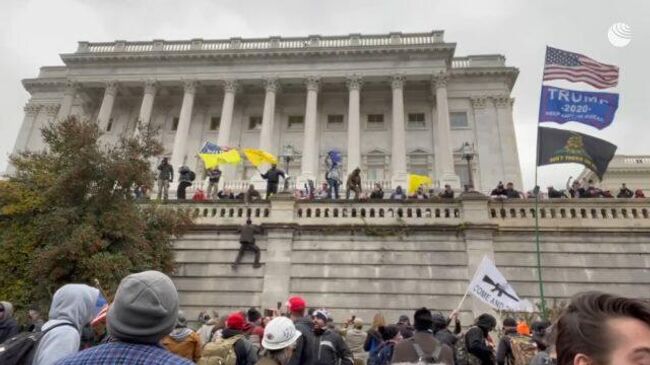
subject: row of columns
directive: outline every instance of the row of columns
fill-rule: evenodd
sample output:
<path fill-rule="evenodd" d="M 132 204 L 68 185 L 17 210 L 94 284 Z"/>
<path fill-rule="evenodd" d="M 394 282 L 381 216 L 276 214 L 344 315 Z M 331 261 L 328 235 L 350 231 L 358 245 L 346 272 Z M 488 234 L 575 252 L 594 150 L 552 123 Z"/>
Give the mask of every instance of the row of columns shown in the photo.
<path fill-rule="evenodd" d="M 432 87 L 437 103 L 433 106 L 432 115 L 437 114 L 437 119 L 434 123 L 436 175 L 442 184 L 449 184 L 456 188 L 460 188 L 460 181 L 454 170 L 454 166 L 446 88 L 448 79 L 444 73 L 433 78 Z M 401 75 L 396 75 L 391 78 L 392 97 L 392 186 L 407 185 L 406 142 L 403 93 L 405 78 Z M 308 77 L 305 82 L 307 92 L 304 125 L 304 135 L 299 185 L 308 179 L 315 179 L 318 171 L 318 154 L 317 111 L 320 77 Z M 348 118 L 348 163 L 347 167 L 349 172 L 361 165 L 361 150 L 360 93 L 363 83 L 361 76 L 354 75 L 345 80 L 349 93 Z M 171 164 L 177 167 L 185 164 L 187 140 L 189 133 L 197 84 L 196 80 L 186 80 L 184 84 L 184 94 L 172 151 Z M 264 79 L 265 97 L 259 144 L 259 148 L 267 151 L 272 150 L 276 96 L 280 86 L 277 78 Z M 237 80 L 224 80 L 224 94 L 217 145 L 228 145 L 232 126 L 235 97 L 238 87 Z M 113 80 L 106 84 L 103 100 L 97 117 L 100 128 L 105 129 L 109 123 L 119 84 Z M 139 116 L 140 125 L 146 126 L 150 121 L 158 85 L 155 81 L 146 81 Z M 66 88 L 58 117 L 63 118 L 69 116 L 77 85 L 69 84 Z M 140 128 L 136 128 L 136 136 Z"/>

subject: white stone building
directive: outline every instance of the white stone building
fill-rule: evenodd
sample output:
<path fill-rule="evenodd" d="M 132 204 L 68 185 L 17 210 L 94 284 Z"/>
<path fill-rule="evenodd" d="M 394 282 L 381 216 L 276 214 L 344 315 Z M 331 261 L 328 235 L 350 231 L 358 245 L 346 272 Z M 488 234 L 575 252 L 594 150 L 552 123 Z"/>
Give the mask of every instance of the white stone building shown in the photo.
<path fill-rule="evenodd" d="M 633 191 L 640 189 L 643 191 L 645 196 L 650 196 L 650 156 L 646 155 L 615 155 L 610 163 L 606 172 L 603 177 L 602 181 L 598 182 L 598 178 L 594 172 L 585 168 L 577 179 L 584 182 L 590 180 L 594 180 L 601 189 L 610 191 L 616 196 L 622 184 L 626 183 L 627 187 Z"/>
<path fill-rule="evenodd" d="M 305 179 L 323 180 L 325 155 L 331 148 L 342 151 L 344 174 L 360 166 L 366 186 L 378 180 L 388 189 L 406 183 L 407 172 L 431 176 L 438 185 L 449 183 L 458 188 L 469 181 L 467 162 L 461 157 L 460 148 L 466 142 L 474 146 L 475 155 L 471 162 L 472 176 L 476 190 L 489 190 L 499 181 L 512 181 L 520 189 L 522 182 L 513 123 L 511 91 L 518 73 L 516 68 L 506 66 L 503 55 L 479 55 L 455 57 L 455 43 L 444 42 L 442 30 L 424 33 L 393 33 L 380 35 L 312 36 L 300 38 L 273 37 L 261 39 L 241 39 L 167 41 L 90 43 L 80 41 L 76 52 L 60 55 L 65 66 L 42 67 L 37 78 L 23 80 L 24 87 L 31 94 L 14 151 L 43 148 L 39 128 L 52 119 L 74 115 L 97 120 L 109 141 L 134 133 L 139 120 L 160 128 L 162 141 L 175 169 L 184 164 L 201 171 L 197 152 L 205 141 L 240 148 L 261 148 L 279 156 L 289 144 L 299 155 L 290 162 L 290 174 Z M 234 186 L 257 176 L 252 166 L 244 164 L 226 171 L 227 181 Z"/>

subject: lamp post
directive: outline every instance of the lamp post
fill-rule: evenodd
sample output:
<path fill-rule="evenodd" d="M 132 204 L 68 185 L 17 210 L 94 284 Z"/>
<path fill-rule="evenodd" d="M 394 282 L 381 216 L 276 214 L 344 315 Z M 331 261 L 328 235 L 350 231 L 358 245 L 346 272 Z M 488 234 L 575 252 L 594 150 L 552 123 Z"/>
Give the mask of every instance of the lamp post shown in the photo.
<path fill-rule="evenodd" d="M 469 180 L 469 184 L 465 188 L 466 191 L 473 190 L 474 186 L 472 173 L 471 162 L 475 154 L 473 145 L 466 141 L 461 148 L 462 158 L 467 161 L 468 176 Z"/>
<path fill-rule="evenodd" d="M 289 186 L 289 165 L 290 163 L 294 158 L 296 154 L 295 150 L 293 146 L 288 144 L 283 146 L 281 157 L 284 159 L 285 165 L 285 172 L 287 177 L 285 178 L 284 183 L 284 192 L 288 191 Z"/>

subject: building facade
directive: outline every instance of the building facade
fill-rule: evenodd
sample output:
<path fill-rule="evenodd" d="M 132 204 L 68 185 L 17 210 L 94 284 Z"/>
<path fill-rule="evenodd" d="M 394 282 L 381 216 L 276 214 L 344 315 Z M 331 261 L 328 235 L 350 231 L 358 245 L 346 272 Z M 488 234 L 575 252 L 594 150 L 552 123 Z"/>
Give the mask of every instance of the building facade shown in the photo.
<path fill-rule="evenodd" d="M 66 66 L 42 67 L 37 78 L 23 80 L 23 85 L 31 95 L 14 151 L 43 149 L 39 128 L 49 121 L 73 115 L 98 121 L 107 143 L 135 133 L 139 122 L 160 129 L 160 138 L 175 169 L 184 164 L 200 172 L 202 167 L 197 152 L 206 140 L 225 146 L 263 149 L 281 157 L 283 167 L 301 183 L 308 179 L 324 181 L 324 158 L 329 150 L 337 149 L 342 153 L 344 174 L 360 166 L 366 186 L 378 181 L 387 189 L 406 184 L 407 173 L 429 175 L 440 186 L 448 183 L 457 188 L 472 179 L 477 190 L 487 190 L 500 181 L 512 181 L 520 189 L 522 182 L 513 123 L 511 91 L 519 71 L 506 65 L 504 55 L 455 56 L 455 43 L 444 42 L 442 31 L 423 33 L 393 33 L 381 35 L 311 36 L 300 38 L 283 38 L 206 40 L 90 43 L 80 41 L 76 52 L 60 55 Z M 260 179 L 255 167 L 245 164 L 225 170 L 226 181 L 234 185 Z M 473 147 L 471 160 L 462 157 L 461 148 L 466 143 Z M 291 159 L 283 159 L 289 145 L 295 152 Z"/>
<path fill-rule="evenodd" d="M 650 196 L 650 156 L 646 155 L 615 155 L 603 177 L 602 181 L 598 182 L 598 178 L 594 172 L 585 168 L 578 177 L 578 181 L 585 182 L 592 180 L 596 182 L 601 189 L 611 191 L 615 196 L 624 182 L 630 190 L 635 191 L 640 188 L 646 196 Z"/>

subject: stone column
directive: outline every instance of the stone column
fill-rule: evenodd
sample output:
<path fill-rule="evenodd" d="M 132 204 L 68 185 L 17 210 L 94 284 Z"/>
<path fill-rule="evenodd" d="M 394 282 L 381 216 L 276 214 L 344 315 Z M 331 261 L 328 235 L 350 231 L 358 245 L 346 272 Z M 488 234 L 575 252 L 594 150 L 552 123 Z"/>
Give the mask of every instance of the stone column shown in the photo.
<path fill-rule="evenodd" d="M 448 184 L 454 189 L 460 189 L 460 180 L 454 169 L 454 162 L 453 149 L 451 137 L 448 102 L 447 90 L 448 76 L 442 73 L 433 79 L 432 87 L 435 91 L 437 116 L 437 121 L 434 125 L 434 131 L 435 143 L 434 147 L 436 168 L 436 177 L 440 182 L 441 187 Z"/>
<path fill-rule="evenodd" d="M 501 158 L 503 162 L 504 176 L 504 182 L 513 182 L 517 190 L 523 190 L 523 185 L 520 168 L 516 138 L 512 114 L 512 107 L 514 100 L 508 95 L 495 96 L 495 103 L 497 114 L 498 129 L 500 138 Z"/>
<path fill-rule="evenodd" d="M 274 119 L 275 113 L 276 94 L 279 84 L 277 79 L 265 79 L 265 89 L 266 91 L 264 105 L 261 130 L 260 133 L 259 148 L 265 151 L 272 153 L 273 143 Z"/>
<path fill-rule="evenodd" d="M 320 85 L 320 78 L 316 77 L 310 77 L 306 79 L 307 95 L 304 125 L 304 138 L 302 155 L 301 160 L 301 175 L 297 186 L 302 186 L 309 179 L 315 180 L 315 164 L 317 157 L 316 141 L 317 135 L 317 98 Z"/>
<path fill-rule="evenodd" d="M 195 81 L 189 80 L 184 82 L 184 95 L 180 112 L 179 121 L 174 141 L 171 162 L 173 168 L 177 171 L 181 166 L 185 164 L 186 150 L 187 141 L 192 115 L 193 105 L 197 82 Z"/>
<path fill-rule="evenodd" d="M 216 144 L 220 146 L 225 146 L 229 144 L 232 124 L 235 99 L 235 95 L 238 87 L 238 82 L 235 80 L 224 80 L 224 97 L 221 110 L 220 122 Z"/>
<path fill-rule="evenodd" d="M 35 122 L 42 105 L 40 104 L 36 104 L 29 102 L 24 107 L 24 117 L 13 150 L 13 154 L 17 154 L 25 150 L 28 144 L 30 137 L 35 126 Z M 9 161 L 5 173 L 10 176 L 15 174 L 16 169 Z"/>
<path fill-rule="evenodd" d="M 138 121 L 136 124 L 134 132 L 134 137 L 138 137 L 140 133 L 139 128 L 145 128 L 149 125 L 153 108 L 156 93 L 158 84 L 155 80 L 147 80 L 144 84 L 144 90 L 143 97 L 139 114 Z"/>
<path fill-rule="evenodd" d="M 494 235 L 496 226 L 490 225 L 488 197 L 478 194 L 471 194 L 463 193 L 461 197 L 463 223 L 464 227 L 463 234 L 466 246 L 467 260 L 467 282 L 471 281 L 476 271 L 484 256 L 487 256 L 494 261 Z M 469 295 L 463 306 L 463 310 L 471 310 L 474 318 L 483 313 L 489 313 L 498 318 L 495 311 L 488 305 L 470 295 Z"/>
<path fill-rule="evenodd" d="M 471 98 L 474 115 L 476 138 L 476 148 L 477 156 L 473 159 L 479 166 L 480 184 L 475 188 L 487 194 L 500 181 L 504 180 L 503 165 L 501 159 L 501 151 L 496 112 L 491 98 L 487 96 L 476 96 Z"/>
<path fill-rule="evenodd" d="M 111 117 L 113 107 L 117 93 L 119 84 L 115 81 L 107 81 L 105 91 L 103 99 L 98 115 L 98 124 L 101 132 L 106 131 L 109 121 Z"/>
<path fill-rule="evenodd" d="M 224 96 L 221 109 L 220 122 L 216 143 L 220 146 L 228 146 L 230 143 L 231 132 L 234 112 L 235 97 L 239 86 L 238 80 L 224 80 L 223 84 L 224 90 Z M 232 165 L 227 164 L 220 166 L 223 175 L 219 182 L 219 189 L 222 190 L 224 188 L 226 181 L 234 178 L 236 171 L 236 167 Z"/>
<path fill-rule="evenodd" d="M 394 188 L 399 185 L 403 188 L 407 187 L 406 143 L 405 136 L 404 105 L 403 95 L 404 77 L 400 75 L 396 75 L 392 77 L 391 85 L 392 89 L 392 148 L 391 152 L 392 168 L 392 187 Z"/>
<path fill-rule="evenodd" d="M 71 81 L 68 81 L 65 86 L 64 91 L 64 96 L 57 116 L 57 120 L 65 119 L 71 114 L 71 110 L 76 94 L 78 88 L 77 84 Z"/>
<path fill-rule="evenodd" d="M 360 146 L 361 142 L 360 135 L 361 131 L 360 124 L 360 90 L 362 86 L 362 77 L 354 75 L 347 79 L 346 83 L 349 90 L 348 128 L 347 167 L 348 174 L 356 168 L 361 166 L 361 155 Z"/>
<path fill-rule="evenodd" d="M 291 256 L 293 237 L 293 228 L 270 228 L 266 229 L 266 250 L 262 256 L 261 261 L 264 265 L 264 274 L 261 301 L 262 308 L 275 308 L 276 302 L 283 302 L 288 298 L 290 289 L 291 267 Z"/>

